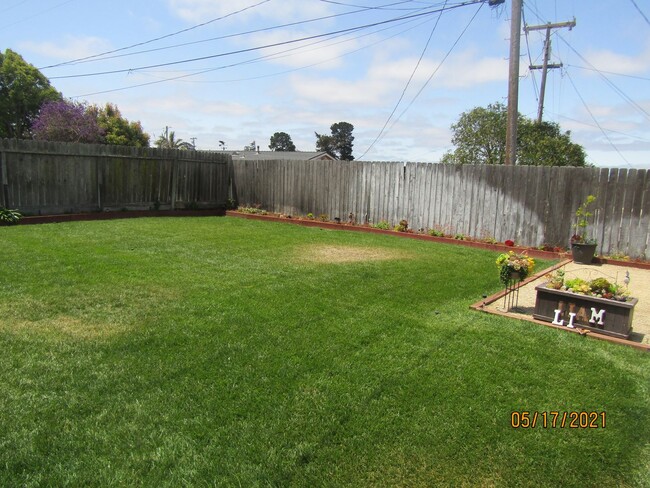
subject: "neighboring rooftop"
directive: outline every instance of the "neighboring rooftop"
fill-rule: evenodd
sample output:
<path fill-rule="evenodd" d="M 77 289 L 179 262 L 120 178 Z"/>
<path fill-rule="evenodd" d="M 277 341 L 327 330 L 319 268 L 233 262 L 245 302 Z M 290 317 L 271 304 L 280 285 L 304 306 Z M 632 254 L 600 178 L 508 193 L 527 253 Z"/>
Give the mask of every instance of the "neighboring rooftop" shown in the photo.
<path fill-rule="evenodd" d="M 234 160 L 314 160 L 334 160 L 336 159 L 325 152 L 305 151 L 243 151 L 222 151 L 231 155 Z"/>

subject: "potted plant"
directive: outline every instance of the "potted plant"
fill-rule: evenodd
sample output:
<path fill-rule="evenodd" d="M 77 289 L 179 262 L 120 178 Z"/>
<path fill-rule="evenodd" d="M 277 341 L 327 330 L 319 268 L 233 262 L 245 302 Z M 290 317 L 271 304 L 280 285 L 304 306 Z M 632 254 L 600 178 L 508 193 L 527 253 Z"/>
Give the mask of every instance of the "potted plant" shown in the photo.
<path fill-rule="evenodd" d="M 593 215 L 589 208 L 597 198 L 593 195 L 589 195 L 584 202 L 580 205 L 575 213 L 576 220 L 573 226 L 574 233 L 570 241 L 573 259 L 575 263 L 586 264 L 591 263 L 595 254 L 597 245 L 596 241 L 588 231 L 590 219 Z"/>
<path fill-rule="evenodd" d="M 523 253 L 516 253 L 513 251 L 508 251 L 510 252 L 500 254 L 495 262 L 500 273 L 500 281 L 505 285 L 512 281 L 522 281 L 533 271 L 535 264 L 534 259 Z"/>

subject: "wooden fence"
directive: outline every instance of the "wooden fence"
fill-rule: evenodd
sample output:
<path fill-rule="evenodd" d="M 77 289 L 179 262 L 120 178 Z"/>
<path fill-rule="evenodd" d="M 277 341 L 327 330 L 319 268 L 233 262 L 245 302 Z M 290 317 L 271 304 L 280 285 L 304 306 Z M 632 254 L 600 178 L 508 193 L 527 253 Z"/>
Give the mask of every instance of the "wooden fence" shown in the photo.
<path fill-rule="evenodd" d="M 352 212 L 357 222 L 376 223 L 384 219 L 393 225 L 405 218 L 413 229 L 440 229 L 449 234 L 504 240 L 509 239 L 526 246 L 546 245 L 567 247 L 573 228 L 575 210 L 591 193 L 596 195 L 593 233 L 602 254 L 624 254 L 634 257 L 646 257 L 650 236 L 650 180 L 647 170 L 516 166 L 461 166 L 420 163 L 321 161 L 245 161 L 233 160 L 234 192 L 240 205 L 259 205 L 270 211 L 294 215 L 323 214 L 346 221 Z"/>
<path fill-rule="evenodd" d="M 215 208 L 225 205 L 228 196 L 229 174 L 229 156 L 213 152 L 124 147 L 101 145 L 75 144 L 0 139 L 0 206 L 19 209 L 24 215 L 74 213 L 91 211 L 202 208 Z"/>

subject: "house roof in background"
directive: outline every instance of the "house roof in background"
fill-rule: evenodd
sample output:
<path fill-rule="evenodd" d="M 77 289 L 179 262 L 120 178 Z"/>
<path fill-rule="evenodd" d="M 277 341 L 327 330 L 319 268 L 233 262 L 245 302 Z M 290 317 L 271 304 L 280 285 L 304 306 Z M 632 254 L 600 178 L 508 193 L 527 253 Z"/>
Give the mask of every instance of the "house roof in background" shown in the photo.
<path fill-rule="evenodd" d="M 232 156 L 233 160 L 334 160 L 334 158 L 325 152 L 305 151 L 224 151 Z"/>

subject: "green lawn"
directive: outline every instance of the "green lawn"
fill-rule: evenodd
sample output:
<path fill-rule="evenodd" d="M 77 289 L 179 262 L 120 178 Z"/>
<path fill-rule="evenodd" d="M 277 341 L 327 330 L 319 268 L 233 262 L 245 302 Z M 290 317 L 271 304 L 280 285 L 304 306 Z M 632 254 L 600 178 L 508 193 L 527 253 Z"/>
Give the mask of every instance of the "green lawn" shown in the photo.
<path fill-rule="evenodd" d="M 0 486 L 576 486 L 650 486 L 650 355 L 637 350 L 469 310 L 469 305 L 499 288 L 494 252 L 400 238 L 216 217 L 135 219 L 0 228 L 0 434 Z M 510 426 L 512 411 L 606 411 L 606 429 L 549 428 L 515 429 Z"/>

